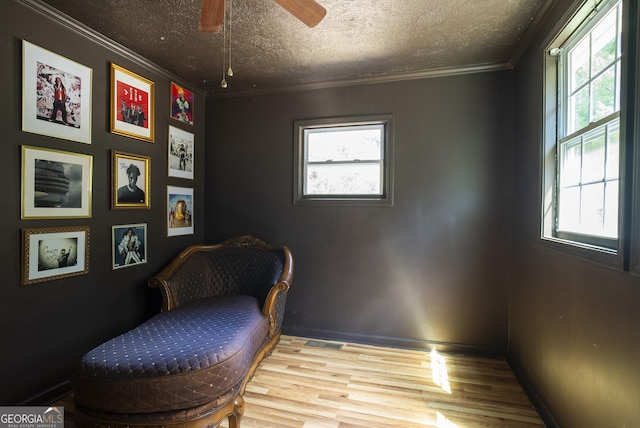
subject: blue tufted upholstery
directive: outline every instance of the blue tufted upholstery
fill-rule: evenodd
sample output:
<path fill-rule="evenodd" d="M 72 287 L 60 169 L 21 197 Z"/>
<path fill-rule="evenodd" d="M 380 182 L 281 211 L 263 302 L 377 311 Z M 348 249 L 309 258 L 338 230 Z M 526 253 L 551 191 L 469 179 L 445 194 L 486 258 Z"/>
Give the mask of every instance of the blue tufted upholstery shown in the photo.
<path fill-rule="evenodd" d="M 179 306 L 187 302 L 214 295 L 233 294 L 243 294 L 255 296 L 260 302 L 264 301 L 272 285 L 278 281 L 283 269 L 283 260 L 279 252 L 260 248 L 239 248 L 231 247 L 218 249 L 214 251 L 203 251 L 192 254 L 174 274 L 166 282 L 171 291 L 174 305 Z"/>
<path fill-rule="evenodd" d="M 108 341 L 92 350 L 83 357 L 71 380 L 78 405 L 114 412 L 158 412 L 193 407 L 210 401 L 230 389 L 238 389 L 255 354 L 262 345 L 269 328 L 268 320 L 261 312 L 256 299 L 250 296 L 237 295 L 206 298 L 183 305 L 172 311 L 160 313 L 138 327 Z"/>

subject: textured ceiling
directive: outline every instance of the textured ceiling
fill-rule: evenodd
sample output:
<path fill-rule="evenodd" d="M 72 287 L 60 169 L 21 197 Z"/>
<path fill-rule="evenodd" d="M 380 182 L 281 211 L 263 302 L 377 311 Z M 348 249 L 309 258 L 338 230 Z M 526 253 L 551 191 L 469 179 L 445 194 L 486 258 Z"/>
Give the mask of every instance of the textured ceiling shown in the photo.
<path fill-rule="evenodd" d="M 226 78 L 229 86 L 224 90 L 220 86 L 223 74 L 223 33 L 211 34 L 197 32 L 201 0 L 42 0 L 43 2 L 114 40 L 205 91 L 216 94 L 230 94 L 254 91 L 272 91 L 285 88 L 325 85 L 330 83 L 368 79 L 392 79 L 426 74 L 438 70 L 511 65 L 553 0 L 316 0 L 328 10 L 325 19 L 315 28 L 308 28 L 272 0 L 227 0 L 227 19 L 231 18 L 231 30 L 225 34 L 231 47 L 231 64 L 235 75 Z"/>

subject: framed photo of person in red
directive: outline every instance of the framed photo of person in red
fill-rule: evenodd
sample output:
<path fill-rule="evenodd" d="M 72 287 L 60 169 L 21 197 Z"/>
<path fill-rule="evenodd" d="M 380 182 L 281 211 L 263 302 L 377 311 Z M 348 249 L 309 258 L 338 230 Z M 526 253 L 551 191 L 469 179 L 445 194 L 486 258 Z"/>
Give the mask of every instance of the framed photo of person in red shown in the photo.
<path fill-rule="evenodd" d="M 171 82 L 171 117 L 181 122 L 193 125 L 193 108 L 194 96 L 192 92 L 173 82 Z"/>
<path fill-rule="evenodd" d="M 111 68 L 111 132 L 117 134 L 149 142 L 154 142 L 154 83 L 117 65 L 112 63 Z"/>
<path fill-rule="evenodd" d="M 91 111 L 92 69 L 64 57 L 23 40 L 23 116 L 22 131 L 29 132 L 69 140 L 87 144 L 91 144 Z"/>

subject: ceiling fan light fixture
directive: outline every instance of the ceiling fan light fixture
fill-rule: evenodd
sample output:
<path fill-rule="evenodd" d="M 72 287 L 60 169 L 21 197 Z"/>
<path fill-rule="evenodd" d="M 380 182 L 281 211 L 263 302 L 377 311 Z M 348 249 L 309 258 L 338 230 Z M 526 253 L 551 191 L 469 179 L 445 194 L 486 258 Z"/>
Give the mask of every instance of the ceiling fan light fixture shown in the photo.
<path fill-rule="evenodd" d="M 232 0 L 229 0 L 229 6 L 228 4 L 229 12 L 229 22 L 227 25 L 227 15 L 226 10 L 223 9 L 223 13 L 222 28 L 223 34 L 222 57 L 222 79 L 220 84 L 221 88 L 226 89 L 228 86 L 225 75 L 225 57 L 227 46 L 227 27 L 229 27 L 229 66 L 227 72 L 226 72 L 229 77 L 233 76 L 233 71 L 231 67 L 231 36 L 232 4 Z"/>
<path fill-rule="evenodd" d="M 227 5 L 225 0 L 202 0 L 202 8 L 199 26 L 199 31 L 204 32 L 223 32 L 222 57 L 222 79 L 220 83 L 221 88 L 226 89 L 228 85 L 225 75 L 225 56 L 228 48 L 228 68 L 226 71 L 226 76 L 232 77 L 234 74 L 231 64 L 231 52 L 232 6 L 232 0 L 229 1 Z M 310 28 L 313 28 L 323 20 L 327 12 L 325 8 L 314 0 L 273 0 Z M 229 42 L 227 46 L 227 26 L 229 34 Z"/>

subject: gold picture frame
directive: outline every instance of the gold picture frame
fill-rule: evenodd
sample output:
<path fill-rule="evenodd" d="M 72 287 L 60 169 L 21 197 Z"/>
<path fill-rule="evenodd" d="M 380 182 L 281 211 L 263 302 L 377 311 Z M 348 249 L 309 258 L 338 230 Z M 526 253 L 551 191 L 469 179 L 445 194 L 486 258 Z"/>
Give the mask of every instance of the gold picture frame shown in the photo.
<path fill-rule="evenodd" d="M 117 134 L 149 142 L 154 142 L 154 82 L 153 82 L 111 62 L 111 97 L 110 101 L 111 121 L 111 132 Z"/>
<path fill-rule="evenodd" d="M 112 209 L 150 209 L 150 157 L 148 156 L 133 154 L 112 150 Z"/>
<path fill-rule="evenodd" d="M 90 218 L 92 203 L 92 179 L 93 157 L 89 155 L 23 145 L 22 150 L 21 210 L 21 219 L 81 218 Z"/>
<path fill-rule="evenodd" d="M 66 226 L 64 227 L 38 228 L 23 229 L 22 238 L 23 255 L 22 270 L 22 284 L 25 285 L 86 274 L 89 270 L 89 254 L 90 228 L 86 226 Z"/>

